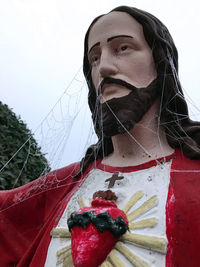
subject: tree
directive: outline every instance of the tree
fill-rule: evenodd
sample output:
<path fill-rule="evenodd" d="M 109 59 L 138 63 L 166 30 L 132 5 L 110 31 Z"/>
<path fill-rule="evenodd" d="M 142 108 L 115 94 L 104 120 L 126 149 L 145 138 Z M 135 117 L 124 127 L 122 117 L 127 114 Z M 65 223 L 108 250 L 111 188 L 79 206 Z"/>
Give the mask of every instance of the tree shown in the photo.
<path fill-rule="evenodd" d="M 20 186 L 29 182 L 37 178 L 41 175 L 49 171 L 50 169 L 49 165 L 45 157 L 33 136 L 33 135 L 21 118 L 16 116 L 14 112 L 6 105 L 0 101 L 0 171 L 3 167 L 3 169 L 0 173 L 0 190 L 11 189 Z M 4 165 L 10 160 L 9 164 L 6 166 Z M 12 159 L 12 157 L 16 152 L 16 154 Z"/>

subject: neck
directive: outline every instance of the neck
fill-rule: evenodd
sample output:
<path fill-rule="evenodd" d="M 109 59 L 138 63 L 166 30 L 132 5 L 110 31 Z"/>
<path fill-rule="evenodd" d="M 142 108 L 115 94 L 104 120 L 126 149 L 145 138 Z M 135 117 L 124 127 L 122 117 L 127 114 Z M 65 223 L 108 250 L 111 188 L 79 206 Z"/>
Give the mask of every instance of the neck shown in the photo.
<path fill-rule="evenodd" d="M 108 165 L 115 166 L 132 166 L 144 163 L 150 160 L 166 156 L 173 153 L 173 149 L 168 144 L 164 130 L 159 126 L 159 122 L 157 116 L 159 108 L 159 101 L 157 100 L 143 117 L 141 121 L 137 124 L 134 127 L 131 131 L 126 133 L 117 135 L 112 137 L 112 141 L 114 150 L 112 154 L 109 155 L 103 159 L 103 163 Z"/>

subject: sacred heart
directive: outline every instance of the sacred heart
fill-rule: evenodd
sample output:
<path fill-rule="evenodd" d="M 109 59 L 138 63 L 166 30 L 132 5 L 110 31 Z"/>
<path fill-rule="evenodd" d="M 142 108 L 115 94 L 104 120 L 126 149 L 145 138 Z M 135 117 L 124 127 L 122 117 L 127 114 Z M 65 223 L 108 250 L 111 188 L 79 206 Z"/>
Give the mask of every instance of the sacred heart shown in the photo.
<path fill-rule="evenodd" d="M 126 216 L 124 212 L 118 208 L 114 202 L 103 199 L 98 198 L 93 200 L 90 207 L 84 207 L 78 210 L 78 212 L 73 212 L 68 220 L 68 226 L 71 233 L 71 242 L 72 254 L 73 262 L 75 267 L 97 267 L 103 263 L 107 256 L 115 245 L 121 235 L 122 235 L 127 231 L 128 227 L 128 221 Z"/>

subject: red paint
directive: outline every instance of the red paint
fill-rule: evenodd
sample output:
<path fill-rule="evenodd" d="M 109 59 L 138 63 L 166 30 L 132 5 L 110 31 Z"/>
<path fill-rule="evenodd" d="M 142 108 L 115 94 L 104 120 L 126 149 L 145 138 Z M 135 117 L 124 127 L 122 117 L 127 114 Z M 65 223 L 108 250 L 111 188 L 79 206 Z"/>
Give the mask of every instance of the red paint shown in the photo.
<path fill-rule="evenodd" d="M 46 190 L 41 189 L 40 184 L 43 184 L 44 179 L 40 178 L 22 187 L 13 190 L 0 192 L 0 206 L 2 209 L 0 213 L 0 226 L 1 240 L 0 244 L 1 266 L 11 266 L 15 264 L 18 266 L 28 266 L 33 267 L 44 266 L 47 252 L 50 241 L 50 232 L 57 224 L 70 198 L 78 188 L 78 183 L 74 182 L 73 176 L 78 170 L 78 165 L 74 164 L 57 171 L 48 174 L 45 180 Z M 172 162 L 171 178 L 166 209 L 166 216 L 167 236 L 169 241 L 166 259 L 166 267 L 200 267 L 200 253 L 200 161 L 195 160 L 191 160 L 183 156 L 179 150 L 176 150 L 175 157 Z M 82 182 L 86 179 L 89 172 L 92 168 L 102 169 L 109 172 L 127 172 L 149 167 L 154 166 L 158 163 L 153 161 L 134 167 L 112 167 L 101 164 L 101 159 L 89 166 L 80 179 Z M 30 192 L 30 196 L 16 204 L 16 196 L 28 194 L 26 192 Z M 171 195 L 174 194 L 174 202 L 169 201 Z M 173 156 L 169 156 L 164 159 L 167 160 Z M 52 183 L 53 178 L 56 177 L 56 181 Z"/>
<path fill-rule="evenodd" d="M 91 223 L 85 228 L 79 226 L 75 226 L 72 228 L 71 237 L 72 254 L 73 262 L 75 267 L 96 267 L 100 265 L 105 260 L 107 256 L 115 245 L 119 238 L 115 237 L 111 232 L 107 230 L 103 232 L 99 232 L 96 227 Z M 117 208 L 116 204 L 110 201 L 105 200 L 101 199 L 96 199 L 92 201 L 92 207 L 86 207 L 82 208 L 77 212 L 81 213 L 87 211 L 93 210 L 97 214 L 107 211 L 114 219 L 120 216 L 124 219 L 128 226 L 128 221 L 126 216 L 123 211 Z"/>
<path fill-rule="evenodd" d="M 166 221 L 168 242 L 168 248 L 166 258 L 166 267 L 200 267 L 200 162 L 186 158 L 182 155 L 180 151 L 176 151 L 176 157 L 173 162 L 171 170 L 171 177 L 167 202 L 166 209 Z"/>
<path fill-rule="evenodd" d="M 147 162 L 137 165 L 133 166 L 125 166 L 121 167 L 113 166 L 106 165 L 102 163 L 102 159 L 98 160 L 97 163 L 97 169 L 99 169 L 103 171 L 112 173 L 117 172 L 123 173 L 124 172 L 132 172 L 147 169 L 158 165 L 158 163 L 168 162 L 169 161 L 175 156 L 175 152 L 165 157 L 160 158 L 153 160 L 151 160 Z"/>

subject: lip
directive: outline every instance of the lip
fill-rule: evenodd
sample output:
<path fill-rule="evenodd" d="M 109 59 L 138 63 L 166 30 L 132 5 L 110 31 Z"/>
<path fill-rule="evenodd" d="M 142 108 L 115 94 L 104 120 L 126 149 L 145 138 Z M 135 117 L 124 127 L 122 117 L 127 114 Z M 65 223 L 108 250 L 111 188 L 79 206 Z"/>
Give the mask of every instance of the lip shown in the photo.
<path fill-rule="evenodd" d="M 119 98 L 123 97 L 127 95 L 131 92 L 131 90 L 122 85 L 117 84 L 113 83 L 109 83 L 111 84 L 104 84 L 102 88 L 102 91 L 99 96 L 100 97 L 99 100 L 102 105 L 105 102 L 114 98 Z"/>
<path fill-rule="evenodd" d="M 104 84 L 102 88 L 101 87 L 101 92 L 99 93 L 103 94 L 106 90 L 108 90 L 113 88 L 118 89 L 126 88 L 121 85 L 115 83 L 111 83 L 109 84 Z"/>
<path fill-rule="evenodd" d="M 103 79 L 100 83 L 98 87 L 98 95 L 103 94 L 105 90 L 109 87 L 111 87 L 115 86 L 115 88 L 120 87 L 120 88 L 124 87 L 120 84 L 119 83 L 119 79 L 111 78 L 112 77 L 107 77 Z"/>
<path fill-rule="evenodd" d="M 122 89 L 120 88 L 125 88 L 131 90 L 133 90 L 138 89 L 136 87 L 129 83 L 121 79 L 111 78 L 112 77 L 107 77 L 105 78 L 101 81 L 99 85 L 97 94 L 99 95 L 104 93 L 104 92 L 107 87 L 108 86 L 112 86 L 114 85 L 116 89 L 118 88 Z"/>

